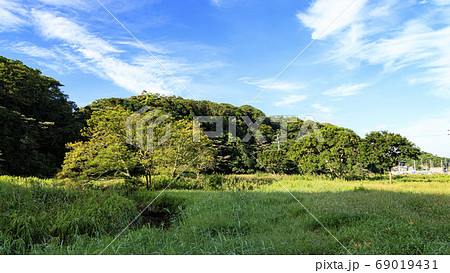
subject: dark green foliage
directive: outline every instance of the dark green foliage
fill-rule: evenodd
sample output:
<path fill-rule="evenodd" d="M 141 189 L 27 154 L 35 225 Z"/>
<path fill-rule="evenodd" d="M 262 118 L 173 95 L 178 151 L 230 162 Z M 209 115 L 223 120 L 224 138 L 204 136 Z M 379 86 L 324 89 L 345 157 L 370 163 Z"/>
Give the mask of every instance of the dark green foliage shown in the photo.
<path fill-rule="evenodd" d="M 162 110 L 165 113 L 169 113 L 174 120 L 184 120 L 192 121 L 194 116 L 223 116 L 224 133 L 224 137 L 219 139 L 213 139 L 212 146 L 216 152 L 215 159 L 215 166 L 207 172 L 244 174 L 256 172 L 256 163 L 251 155 L 254 155 L 270 142 L 271 142 L 276 134 L 274 129 L 278 124 L 271 124 L 268 117 L 259 128 L 268 143 L 259 143 L 252 137 L 249 142 L 243 144 L 240 140 L 250 131 L 242 118 L 244 116 L 250 117 L 252 121 L 256 121 L 260 116 L 264 116 L 264 113 L 254 107 L 246 105 L 239 107 L 233 106 L 229 104 L 221 104 L 208 101 L 196 101 L 174 96 L 165 96 L 157 94 L 150 94 L 145 92 L 141 95 L 125 99 L 114 98 L 98 100 L 82 109 L 85 118 L 89 118 L 92 113 L 99 109 L 103 109 L 120 105 L 125 109 L 133 112 L 138 110 L 145 105 Z M 236 142 L 230 142 L 228 137 L 229 129 L 229 117 L 236 117 L 236 133 L 237 137 Z M 203 123 L 202 128 L 207 131 L 215 130 L 215 123 Z"/>
<path fill-rule="evenodd" d="M 305 122 L 296 118 L 273 117 L 274 119 L 266 118 L 259 128 L 266 142 L 259 142 L 253 137 L 247 142 L 241 142 L 245 135 L 251 132 L 241 117 L 249 116 L 253 122 L 265 114 L 249 105 L 238 107 L 227 104 L 220 104 L 207 101 L 196 101 L 173 96 L 164 96 L 157 94 L 151 94 L 144 92 L 142 95 L 125 99 L 112 98 L 99 100 L 83 109 L 84 113 L 93 113 L 97 109 L 120 106 L 130 111 L 136 111 L 145 105 L 157 108 L 170 114 L 176 120 L 191 119 L 195 116 L 223 116 L 224 128 L 224 137 L 212 140 L 211 147 L 216 151 L 214 166 L 204 171 L 208 173 L 233 174 L 249 174 L 268 170 L 275 173 L 296 174 L 315 174 L 341 178 L 352 179 L 364 178 L 372 172 L 379 173 L 386 169 L 382 162 L 375 156 L 373 149 L 369 149 L 362 144 L 367 143 L 351 130 L 329 124 L 317 124 L 321 137 L 313 129 L 310 122 Z M 280 125 L 283 121 L 288 122 L 287 141 L 280 143 L 281 150 L 275 150 L 275 140 L 277 134 L 281 134 Z M 235 116 L 236 128 L 236 141 L 231 141 L 229 128 L 230 120 Z M 215 131 L 215 123 L 203 123 L 202 128 L 207 131 Z M 400 138 L 393 138 L 392 145 L 404 146 L 405 142 Z M 399 157 L 394 153 L 387 155 L 392 162 L 398 163 Z M 403 152 L 401 158 L 407 158 L 413 154 Z M 262 164 L 257 164 L 256 157 Z M 383 145 L 381 141 L 378 145 Z M 417 150 L 409 149 L 413 152 Z"/>
<path fill-rule="evenodd" d="M 30 68 L 17 61 L 11 60 L 0 56 L 0 150 L 2 154 L 2 167 L 4 172 L 16 175 L 29 175 L 50 176 L 54 175 L 61 164 L 65 153 L 65 143 L 77 139 L 82 125 L 75 117 L 76 106 L 73 102 L 69 101 L 66 95 L 60 91 L 61 84 L 57 81 L 41 74 L 39 70 Z"/>
<path fill-rule="evenodd" d="M 399 160 L 402 158 L 406 158 L 417 159 L 420 154 L 420 149 L 417 147 L 407 139 L 398 134 L 390 133 L 386 131 L 379 132 L 372 132 L 366 135 L 365 139 L 360 145 L 360 158 L 366 165 L 376 165 L 378 169 L 387 170 L 391 174 L 392 167 L 398 164 Z M 389 180 L 392 182 L 392 175 Z"/>
<path fill-rule="evenodd" d="M 264 177 L 257 177 L 242 175 L 232 176 L 217 174 L 213 174 L 211 175 L 204 175 L 198 178 L 196 177 L 190 177 L 187 175 L 183 175 L 177 178 L 176 179 L 166 175 L 162 175 L 154 176 L 150 185 L 150 190 L 162 190 L 169 186 L 170 189 L 185 190 L 254 190 L 259 188 L 264 185 L 269 185 L 273 183 L 275 179 Z M 134 178 L 133 185 L 138 185 L 132 189 L 136 190 L 139 189 L 139 184 L 142 190 L 145 179 L 142 177 L 140 178 Z M 130 183 L 126 183 L 126 185 L 131 185 Z"/>
<path fill-rule="evenodd" d="M 324 124 L 319 127 L 321 137 L 316 133 L 312 133 L 301 138 L 300 141 L 292 144 L 288 151 L 288 157 L 298 164 L 298 170 L 300 174 L 323 174 L 330 175 L 334 177 L 340 177 L 352 174 L 358 157 L 358 148 L 361 138 L 351 130 L 339 127 L 329 124 Z"/>
<path fill-rule="evenodd" d="M 264 168 L 268 171 L 280 174 L 280 173 L 289 174 L 293 174 L 297 172 L 297 164 L 286 156 L 286 151 L 282 150 L 267 150 L 258 154 L 258 162 L 263 165 L 259 168 Z"/>
<path fill-rule="evenodd" d="M 174 96 L 166 96 L 144 92 L 140 95 L 124 99 L 118 98 L 100 99 L 81 109 L 77 108 L 60 89 L 62 85 L 56 80 L 42 75 L 39 70 L 29 68 L 20 62 L 0 57 L 0 173 L 23 175 L 52 176 L 60 169 L 66 152 L 66 143 L 74 151 L 66 159 L 62 174 L 68 176 L 76 176 L 80 174 L 92 178 L 121 173 L 128 177 L 137 174 L 146 174 L 150 182 L 152 173 L 162 173 L 159 169 L 178 158 L 172 153 L 165 157 L 152 156 L 143 153 L 139 158 L 139 165 L 134 162 L 123 164 L 129 157 L 116 160 L 110 160 L 118 156 L 135 152 L 124 143 L 124 118 L 145 106 L 170 114 L 171 124 L 189 125 L 195 116 L 223 116 L 224 137 L 202 142 L 206 149 L 214 150 L 214 160 L 200 160 L 193 168 L 198 168 L 197 175 L 214 173 L 225 174 L 252 174 L 258 171 L 266 171 L 289 174 L 315 174 L 348 179 L 366 177 L 370 172 L 382 173 L 400 162 L 411 163 L 410 158 L 418 158 L 418 149 L 403 137 L 385 132 L 375 132 L 370 134 L 363 140 L 351 130 L 328 124 L 317 124 L 324 141 L 317 136 L 313 130 L 308 130 L 302 133 L 310 133 L 298 138 L 299 134 L 309 123 L 300 119 L 283 117 L 265 118 L 258 128 L 264 139 L 257 140 L 243 119 L 246 115 L 254 122 L 265 113 L 249 105 L 237 107 L 224 103 L 220 104 L 208 101 L 197 101 Z M 283 135 L 281 128 L 282 122 L 287 122 L 287 141 L 280 143 L 280 151 L 276 151 L 275 142 L 277 135 Z M 122 120 L 118 123 L 121 127 L 112 127 L 98 119 L 103 117 Z M 206 131 L 215 131 L 215 123 L 202 123 L 202 129 Z M 93 166 L 98 170 L 94 173 L 85 173 L 80 167 Z M 230 134 L 233 119 L 236 125 L 236 139 L 232 138 Z M 102 133 L 106 127 L 111 133 L 106 142 Z M 422 159 L 428 164 L 430 157 L 422 152 Z M 242 142 L 247 133 L 253 136 L 248 142 Z M 171 172 L 173 177 L 179 163 L 175 162 Z M 440 166 L 439 158 L 433 158 L 433 165 Z M 193 151 L 194 144 L 190 144 L 184 149 Z M 83 126 L 87 133 L 81 136 L 79 131 Z M 96 128 L 100 131 L 100 137 L 91 131 Z M 93 143 L 88 148 L 82 143 Z M 187 129 L 183 136 L 191 135 Z M 376 147 L 382 147 L 382 154 Z M 188 160 L 186 155 L 179 157 Z M 256 157 L 262 164 L 257 164 Z M 98 156 L 104 150 L 103 156 Z M 185 143 L 185 139 L 178 141 Z"/>

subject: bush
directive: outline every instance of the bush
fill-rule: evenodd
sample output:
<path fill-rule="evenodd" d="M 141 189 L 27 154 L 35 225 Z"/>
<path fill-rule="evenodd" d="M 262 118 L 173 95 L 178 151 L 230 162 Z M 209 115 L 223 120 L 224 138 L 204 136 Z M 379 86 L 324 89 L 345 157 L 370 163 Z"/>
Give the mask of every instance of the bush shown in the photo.
<path fill-rule="evenodd" d="M 220 175 L 215 174 L 208 177 L 208 188 L 215 190 L 222 189 L 223 185 L 225 181 L 224 177 Z"/>

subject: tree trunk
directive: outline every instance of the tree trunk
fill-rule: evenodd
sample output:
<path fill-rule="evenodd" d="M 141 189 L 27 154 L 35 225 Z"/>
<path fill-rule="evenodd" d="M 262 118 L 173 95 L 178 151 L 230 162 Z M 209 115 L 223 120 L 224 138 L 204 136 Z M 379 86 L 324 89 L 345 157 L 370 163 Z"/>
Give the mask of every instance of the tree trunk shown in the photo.
<path fill-rule="evenodd" d="M 392 183 L 392 175 L 391 168 L 389 168 L 389 179 L 391 185 Z"/>
<path fill-rule="evenodd" d="M 146 172 L 146 189 L 149 190 L 151 181 L 151 173 Z"/>

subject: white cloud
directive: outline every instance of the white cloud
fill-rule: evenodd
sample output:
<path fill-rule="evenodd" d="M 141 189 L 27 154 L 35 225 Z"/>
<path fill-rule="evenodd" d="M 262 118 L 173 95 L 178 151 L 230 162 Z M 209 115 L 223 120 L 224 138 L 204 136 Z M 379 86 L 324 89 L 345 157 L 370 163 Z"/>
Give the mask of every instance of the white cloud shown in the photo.
<path fill-rule="evenodd" d="M 317 0 L 310 6 L 306 12 L 297 14 L 297 18 L 307 27 L 313 30 L 312 35 L 312 39 L 323 39 L 330 35 L 335 33 L 347 27 L 360 18 L 361 12 L 367 1 L 368 0 L 348 0 L 344 1 L 342 0 L 338 1 L 334 0 Z"/>
<path fill-rule="evenodd" d="M 240 3 L 238 2 L 243 0 L 210 0 L 210 3 L 215 6 L 223 8 L 224 7 L 229 7 L 235 4 L 236 3 Z"/>
<path fill-rule="evenodd" d="M 45 48 L 29 42 L 2 41 L 2 47 L 14 52 L 34 57 L 37 64 L 50 68 L 63 74 L 74 69 L 78 69 L 85 73 L 93 73 L 102 78 L 113 81 L 117 85 L 136 94 L 144 90 L 166 94 L 180 93 L 184 88 L 178 83 L 185 85 L 191 81 L 195 74 L 208 75 L 212 69 L 227 65 L 220 61 L 220 54 L 216 54 L 218 49 L 198 43 L 170 43 L 152 44 L 143 42 L 157 59 L 152 57 L 136 43 L 127 37 L 123 39 L 107 40 L 91 32 L 84 26 L 71 19 L 49 11 L 41 6 L 30 9 L 27 5 L 20 6 L 8 0 L 0 0 L 0 32 L 4 30 L 13 30 L 24 25 L 32 25 L 42 37 L 52 41 L 53 45 Z M 81 7 L 85 1 L 73 1 L 39 0 L 45 4 L 61 6 L 76 6 Z M 201 59 L 193 62 L 187 59 L 195 49 L 202 49 L 204 53 Z M 129 52 L 129 46 L 135 47 Z M 173 57 L 177 54 L 184 57 Z M 212 55 L 215 59 L 210 61 Z M 127 51 L 123 50 L 124 46 Z"/>
<path fill-rule="evenodd" d="M 106 41 L 90 33 L 84 28 L 64 17 L 59 17 L 49 12 L 39 11 L 34 10 L 32 13 L 35 23 L 43 35 L 47 38 L 62 40 L 70 44 L 75 50 L 84 54 L 88 58 L 101 58 L 104 54 L 121 52 Z"/>
<path fill-rule="evenodd" d="M 395 37 L 390 39 L 381 39 L 366 45 L 357 55 L 361 60 L 365 60 L 372 64 L 381 64 L 388 70 L 394 70 L 406 67 L 413 67 L 422 71 L 411 77 L 410 83 L 430 83 L 436 87 L 435 94 L 445 97 L 450 97 L 450 49 L 448 46 L 450 43 L 450 25 L 436 30 L 431 29 L 424 21 L 418 21 L 410 21 L 405 25 L 405 29 Z"/>
<path fill-rule="evenodd" d="M 354 84 L 351 83 L 347 84 L 343 84 L 335 88 L 329 89 L 322 93 L 326 95 L 334 97 L 342 97 L 354 95 L 359 93 L 360 90 L 368 86 L 368 84 Z"/>
<path fill-rule="evenodd" d="M 308 98 L 307 97 L 306 95 L 299 95 L 291 94 L 283 99 L 283 100 L 276 102 L 274 102 L 274 105 L 278 107 L 281 106 L 287 106 L 292 105 L 296 103 L 300 102 Z"/>
<path fill-rule="evenodd" d="M 323 113 L 327 113 L 331 112 L 331 109 L 327 107 L 323 106 L 319 104 L 312 104 L 312 107 Z"/>
<path fill-rule="evenodd" d="M 131 62 L 127 62 L 119 58 L 120 54 L 123 51 L 115 45 L 91 33 L 83 27 L 72 21 L 64 17 L 56 16 L 52 13 L 40 11 L 32 11 L 33 18 L 37 27 L 42 35 L 48 39 L 55 39 L 62 42 L 59 53 L 68 61 L 77 66 L 85 72 L 94 73 L 106 79 L 112 80 L 115 84 L 135 93 L 140 93 L 143 89 L 153 92 L 157 92 L 163 94 L 170 94 L 177 93 L 182 90 L 181 86 L 161 67 L 159 63 L 152 58 L 137 58 Z M 184 84 L 190 81 L 190 77 L 183 75 L 178 75 L 187 65 L 173 60 L 163 55 L 157 55 L 159 61 L 162 63 L 176 76 L 178 81 Z"/>
<path fill-rule="evenodd" d="M 38 0 L 41 2 L 48 5 L 58 6 L 62 6 L 74 8 L 78 8 L 78 9 L 87 7 L 87 5 L 86 1 L 82 0 Z"/>
<path fill-rule="evenodd" d="M 450 98 L 450 43 L 450 20 L 448 16 L 450 12 L 450 0 L 423 1 L 419 3 L 394 0 L 383 0 L 375 2 L 368 2 L 364 5 L 360 2 L 359 13 L 353 13 L 352 19 L 348 18 L 333 28 L 334 35 L 329 31 L 321 38 L 327 38 L 330 43 L 334 45 L 334 49 L 328 52 L 326 61 L 336 61 L 343 64 L 352 69 L 364 64 L 375 65 L 381 65 L 386 72 L 398 71 L 408 69 L 409 77 L 408 84 L 426 83 L 431 85 L 431 93 L 441 97 Z M 318 35 L 319 25 L 323 22 L 330 12 L 331 6 L 327 6 L 328 0 L 317 0 L 307 12 L 299 15 L 304 25 L 313 28 L 313 38 Z M 424 12 L 405 20 L 404 14 L 413 11 L 417 13 L 417 8 Z"/>
<path fill-rule="evenodd" d="M 22 8 L 19 4 L 14 1 L 4 0 L 0 0 L 0 32 L 15 31 L 19 29 L 23 26 L 29 23 L 22 17 L 27 13 L 25 9 Z"/>
<path fill-rule="evenodd" d="M 450 0 L 433 0 L 434 3 L 438 5 L 444 6 L 445 5 L 450 5 Z"/>
<path fill-rule="evenodd" d="M 222 0 L 210 0 L 210 1 L 213 5 L 220 6 L 226 1 Z"/>
<path fill-rule="evenodd" d="M 24 54 L 34 57 L 41 58 L 49 59 L 50 58 L 57 58 L 58 54 L 55 52 L 49 49 L 37 46 L 28 42 L 18 42 L 20 43 L 13 44 L 9 49 L 17 53 Z"/>
<path fill-rule="evenodd" d="M 275 81 L 271 84 L 272 79 L 256 80 L 250 80 L 252 79 L 248 77 L 244 77 L 239 79 L 240 80 L 247 84 L 255 86 L 259 88 L 266 88 L 272 90 L 285 91 L 289 92 L 290 91 L 296 91 L 301 89 L 305 89 L 306 85 L 302 83 L 295 83 L 279 81 Z M 267 85 L 270 84 L 270 86 Z"/>

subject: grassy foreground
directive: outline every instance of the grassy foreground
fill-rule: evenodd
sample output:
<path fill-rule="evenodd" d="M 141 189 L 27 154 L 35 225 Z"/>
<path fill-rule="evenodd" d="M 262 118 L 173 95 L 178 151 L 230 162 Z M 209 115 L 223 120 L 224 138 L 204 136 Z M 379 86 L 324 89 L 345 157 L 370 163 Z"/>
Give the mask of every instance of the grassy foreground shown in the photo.
<path fill-rule="evenodd" d="M 104 254 L 350 254 L 446 254 L 450 254 L 449 232 L 450 192 L 449 182 L 412 182 L 400 180 L 391 185 L 386 180 L 372 181 L 344 181 L 296 176 L 281 176 L 280 181 L 301 203 L 297 202 L 279 183 L 259 183 L 254 191 L 236 190 L 223 191 L 203 190 L 167 190 L 155 201 L 154 206 L 170 215 L 170 220 L 162 227 L 149 226 L 142 217 L 105 250 Z M 114 238 L 159 192 L 155 191 L 141 191 L 131 192 L 113 186 L 81 190 L 59 180 L 44 180 L 2 176 L 0 182 L 0 254 L 99 254 L 112 242 Z M 332 236 L 303 208 L 302 204 L 331 232 Z M 242 176 L 242 179 L 259 180 L 253 176 Z"/>

